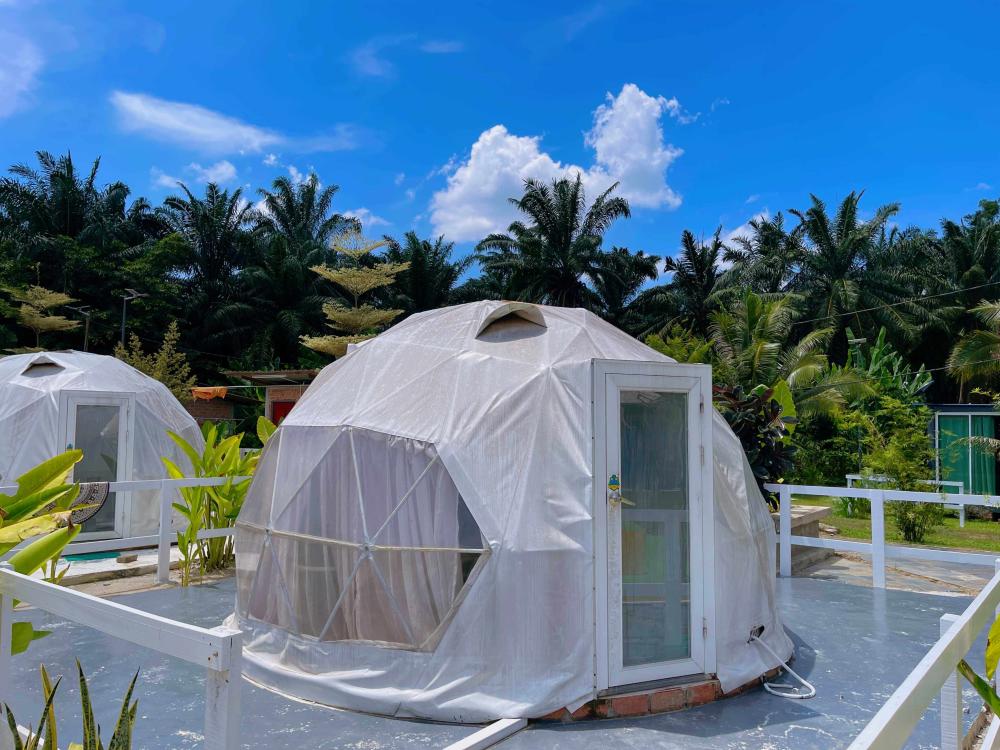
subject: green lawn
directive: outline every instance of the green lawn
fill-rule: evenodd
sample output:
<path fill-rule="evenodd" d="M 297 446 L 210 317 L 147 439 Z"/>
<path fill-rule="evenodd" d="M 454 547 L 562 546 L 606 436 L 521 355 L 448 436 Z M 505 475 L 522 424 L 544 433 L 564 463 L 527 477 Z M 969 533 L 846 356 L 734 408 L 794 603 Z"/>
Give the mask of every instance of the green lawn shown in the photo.
<path fill-rule="evenodd" d="M 942 547 L 996 552 L 1000 552 L 1000 522 L 985 521 L 967 518 L 965 528 L 959 528 L 958 511 L 947 509 L 943 524 L 928 534 L 921 546 Z M 838 537 L 866 541 L 871 540 L 871 521 L 867 518 L 850 518 L 840 514 L 837 507 L 833 507 L 833 513 L 823 521 L 839 530 Z M 834 506 L 833 498 L 818 496 L 793 496 L 793 503 L 799 505 Z M 896 544 L 906 544 L 891 518 L 887 512 L 886 517 L 886 542 Z"/>

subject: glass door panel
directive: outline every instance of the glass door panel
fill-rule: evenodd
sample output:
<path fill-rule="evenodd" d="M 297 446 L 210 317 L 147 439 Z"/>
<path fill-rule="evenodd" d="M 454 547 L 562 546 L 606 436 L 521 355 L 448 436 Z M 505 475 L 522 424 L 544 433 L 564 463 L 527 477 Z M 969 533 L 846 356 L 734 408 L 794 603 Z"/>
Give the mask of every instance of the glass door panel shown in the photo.
<path fill-rule="evenodd" d="M 131 478 L 129 441 L 134 403 L 132 397 L 126 394 L 98 394 L 80 391 L 63 391 L 60 396 L 60 417 L 66 448 L 75 448 L 83 451 L 83 457 L 73 468 L 71 476 L 73 482 L 107 482 L 124 481 Z M 130 498 L 128 492 L 112 492 L 97 513 L 83 524 L 79 541 L 121 537 L 127 530 L 128 505 Z"/>
<path fill-rule="evenodd" d="M 118 405 L 90 404 L 75 404 L 73 447 L 83 451 L 83 458 L 74 468 L 74 482 L 113 482 L 119 479 L 119 461 L 122 439 L 120 434 L 123 421 L 121 417 L 122 407 Z M 116 524 L 116 493 L 112 493 L 97 514 L 84 523 L 82 532 L 101 532 L 114 531 Z"/>
<path fill-rule="evenodd" d="M 622 599 L 622 655 L 625 668 L 691 657 L 690 556 L 687 402 L 687 394 L 623 389 L 619 395 L 620 403 Z"/>

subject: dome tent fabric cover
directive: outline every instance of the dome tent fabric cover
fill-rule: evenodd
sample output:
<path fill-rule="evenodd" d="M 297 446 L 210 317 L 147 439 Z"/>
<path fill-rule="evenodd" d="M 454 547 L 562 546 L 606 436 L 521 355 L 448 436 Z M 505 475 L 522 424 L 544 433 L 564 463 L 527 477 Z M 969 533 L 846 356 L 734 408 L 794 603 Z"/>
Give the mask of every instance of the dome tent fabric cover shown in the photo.
<path fill-rule="evenodd" d="M 60 418 L 60 394 L 68 391 L 99 395 L 128 395 L 134 398 L 134 413 L 128 439 L 132 480 L 166 478 L 166 471 L 160 457 L 168 457 L 184 469 L 191 464 L 167 434 L 168 430 L 176 433 L 200 450 L 204 444 L 197 423 L 163 384 L 114 357 L 75 351 L 57 351 L 0 357 L 0 484 L 11 484 L 19 475 L 41 462 L 65 450 L 68 442 Z M 125 537 L 156 533 L 159 525 L 159 493 L 155 491 L 131 492 L 130 524 L 124 531 Z"/>
<path fill-rule="evenodd" d="M 514 306 L 489 300 L 413 315 L 324 369 L 266 445 L 237 525 L 237 608 L 231 621 L 244 632 L 246 675 L 284 693 L 335 706 L 384 714 L 474 723 L 504 717 L 535 717 L 595 698 L 594 548 L 591 365 L 593 359 L 671 361 L 583 309 Z M 765 624 L 764 639 L 779 655 L 793 650 L 775 610 L 775 531 L 739 442 L 721 417 L 714 415 L 717 672 L 725 691 L 753 680 L 778 664 L 747 638 L 754 625 Z"/>

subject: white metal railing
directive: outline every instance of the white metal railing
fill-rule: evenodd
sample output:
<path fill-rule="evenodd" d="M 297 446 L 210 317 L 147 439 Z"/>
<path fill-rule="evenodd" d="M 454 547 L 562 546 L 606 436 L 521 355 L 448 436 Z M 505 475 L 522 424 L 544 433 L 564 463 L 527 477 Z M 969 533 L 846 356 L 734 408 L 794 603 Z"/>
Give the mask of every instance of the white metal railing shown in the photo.
<path fill-rule="evenodd" d="M 901 545 L 887 545 L 885 538 L 885 503 L 892 501 L 923 503 L 936 503 L 944 505 L 976 505 L 1000 508 L 1000 496 L 904 491 L 878 488 L 836 487 L 778 484 L 767 484 L 765 488 L 779 495 L 779 574 L 785 577 L 792 576 L 791 549 L 793 545 L 821 548 L 871 555 L 873 587 L 885 589 L 886 581 L 885 563 L 887 557 L 926 560 L 993 567 L 995 555 Z M 800 536 L 791 534 L 791 495 L 799 495 L 867 499 L 871 506 L 871 542 L 865 542 Z"/>
<path fill-rule="evenodd" d="M 239 747 L 242 641 L 241 631 L 223 627 L 207 629 L 175 621 L 14 572 L 8 563 L 0 563 L 0 703 L 7 703 L 13 690 L 11 662 L 13 599 L 24 601 L 40 609 L 107 634 L 206 668 L 204 747 L 208 750 L 235 750 Z"/>
<path fill-rule="evenodd" d="M 157 534 L 70 543 L 64 550 L 63 556 L 87 553 L 156 547 L 158 551 L 156 579 L 160 583 L 169 583 L 171 545 L 176 541 L 176 531 L 182 530 L 174 526 L 173 502 L 179 497 L 178 489 L 188 487 L 221 486 L 231 481 L 236 482 L 246 480 L 248 476 L 231 477 L 211 477 L 123 481 L 109 483 L 109 493 L 159 490 L 159 521 Z M 234 527 L 203 529 L 197 534 L 200 540 L 234 535 Z M 0 493 L 16 492 L 17 486 L 0 486 Z M 7 558 L 32 540 L 28 540 L 7 553 Z"/>
<path fill-rule="evenodd" d="M 880 483 L 889 483 L 892 479 L 885 475 L 864 475 L 855 473 L 845 475 L 846 485 L 849 489 L 854 487 L 856 482 L 867 483 L 873 482 Z M 920 484 L 942 487 L 948 487 L 957 490 L 957 494 L 964 494 L 965 486 L 963 482 L 958 481 L 930 479 L 932 480 L 920 480 Z M 964 528 L 966 521 L 966 515 L 965 504 L 956 504 L 948 502 L 943 506 L 950 509 L 955 509 L 959 511 L 959 528 Z"/>
<path fill-rule="evenodd" d="M 900 685 L 852 743 L 848 750 L 898 750 L 903 747 L 936 695 L 940 695 L 941 750 L 959 750 L 968 745 L 963 720 L 962 693 L 963 679 L 956 669 L 958 662 L 965 658 L 980 633 L 991 625 L 995 616 L 1000 615 L 1000 558 L 995 563 L 996 574 L 961 615 L 946 614 L 940 618 L 941 637 Z M 981 750 L 1000 750 L 1000 719 L 994 716 L 986 733 Z"/>

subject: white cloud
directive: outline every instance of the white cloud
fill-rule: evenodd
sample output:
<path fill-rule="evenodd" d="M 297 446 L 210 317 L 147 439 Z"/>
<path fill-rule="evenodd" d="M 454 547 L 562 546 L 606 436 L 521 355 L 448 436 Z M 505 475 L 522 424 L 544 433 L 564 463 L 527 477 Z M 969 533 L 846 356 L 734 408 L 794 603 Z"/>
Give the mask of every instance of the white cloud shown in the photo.
<path fill-rule="evenodd" d="M 0 118 L 8 116 L 25 106 L 28 97 L 37 84 L 37 79 L 44 62 L 42 54 L 36 45 L 29 40 L 5 31 L 0 31 L 0 67 Z"/>
<path fill-rule="evenodd" d="M 346 211 L 342 214 L 347 217 L 357 219 L 365 227 L 386 226 L 391 223 L 387 220 L 374 214 L 367 208 L 362 207 L 352 210 Z"/>
<path fill-rule="evenodd" d="M 414 35 L 410 34 L 403 35 L 390 35 L 374 37 L 355 49 L 350 53 L 350 61 L 357 72 L 363 75 L 375 77 L 388 77 L 393 75 L 395 71 L 395 66 L 383 53 L 387 50 L 414 39 Z"/>
<path fill-rule="evenodd" d="M 417 44 L 417 35 L 410 33 L 393 35 L 382 35 L 374 37 L 352 50 L 347 59 L 358 74 L 373 77 L 390 78 L 396 73 L 396 66 L 386 53 L 395 48 L 404 48 L 412 52 L 414 48 L 426 54 L 453 54 L 464 50 L 464 43 L 454 40 L 428 40 Z"/>
<path fill-rule="evenodd" d="M 343 124 L 334 127 L 332 134 L 299 138 L 293 138 L 272 130 L 256 126 L 198 105 L 161 99 L 147 94 L 113 91 L 110 100 L 117 114 L 121 127 L 127 132 L 140 133 L 156 139 L 216 154 L 241 153 L 260 153 L 271 147 L 281 145 L 302 151 L 332 151 L 357 147 L 356 135 L 351 127 Z"/>
<path fill-rule="evenodd" d="M 451 40 L 431 40 L 421 44 L 419 48 L 422 52 L 430 54 L 450 54 L 460 52 L 465 48 L 462 42 Z"/>
<path fill-rule="evenodd" d="M 411 188 L 405 191 L 405 194 L 407 201 L 411 201 L 415 198 L 416 194 L 416 190 Z"/>
<path fill-rule="evenodd" d="M 989 191 L 993 189 L 991 184 L 984 182 L 978 182 L 974 188 L 974 190 L 981 191 Z"/>
<path fill-rule="evenodd" d="M 714 99 L 710 106 L 710 111 L 713 112 L 721 106 L 725 106 L 730 104 L 730 99 L 723 97 Z"/>
<path fill-rule="evenodd" d="M 562 28 L 565 39 L 569 42 L 593 24 L 607 15 L 608 9 L 604 3 L 598 2 L 585 7 L 571 14 L 559 19 L 558 25 Z"/>
<path fill-rule="evenodd" d="M 394 178 L 394 185 L 398 186 L 402 185 L 406 178 L 405 173 L 401 172 L 396 174 Z"/>
<path fill-rule="evenodd" d="M 278 158 L 276 154 L 272 153 L 268 153 L 262 161 L 262 163 L 266 166 L 272 167 L 278 165 Z"/>
<path fill-rule="evenodd" d="M 760 194 L 752 194 L 746 198 L 745 203 L 748 205 L 757 202 L 760 198 Z"/>
<path fill-rule="evenodd" d="M 699 119 L 701 113 L 699 112 L 692 114 L 683 108 L 675 96 L 669 100 L 659 97 L 662 101 L 665 109 L 669 115 L 683 125 L 691 124 Z"/>
<path fill-rule="evenodd" d="M 308 178 L 296 166 L 291 164 L 286 167 L 293 184 L 298 185 L 304 182 Z"/>
<path fill-rule="evenodd" d="M 235 166 L 227 160 L 222 160 L 203 168 L 200 164 L 193 162 L 186 167 L 187 171 L 194 175 L 195 181 L 199 183 L 209 183 L 224 184 L 235 180 L 237 176 L 237 170 Z"/>
<path fill-rule="evenodd" d="M 150 169 L 150 175 L 153 186 L 161 188 L 173 189 L 178 187 L 181 180 L 164 172 L 155 166 Z"/>
<path fill-rule="evenodd" d="M 473 145 L 469 157 L 453 170 L 451 161 L 439 171 L 448 175 L 447 186 L 433 195 L 430 208 L 434 231 L 456 241 L 478 240 L 490 232 L 504 229 L 517 214 L 507 199 L 522 194 L 524 179 L 532 178 L 546 181 L 579 173 L 590 198 L 619 181 L 618 194 L 628 199 L 633 207 L 658 208 L 677 208 L 682 199 L 666 182 L 667 168 L 684 152 L 665 142 L 661 123 L 664 113 L 671 116 L 680 106 L 676 101 L 647 95 L 634 84 L 626 84 L 617 96 L 608 94 L 607 101 L 595 110 L 592 129 L 585 135 L 585 144 L 594 150 L 594 164 L 588 168 L 558 162 L 541 149 L 541 137 L 513 135 L 501 124 L 483 132 Z"/>
<path fill-rule="evenodd" d="M 750 220 L 766 220 L 770 218 L 769 209 L 765 208 L 763 210 L 755 214 L 742 224 L 728 231 L 724 230 L 722 236 L 723 241 L 728 243 L 739 237 L 746 237 L 752 234 L 752 230 L 750 224 Z"/>
<path fill-rule="evenodd" d="M 165 100 L 143 94 L 114 91 L 111 96 L 111 101 L 117 112 L 122 126 L 127 132 L 140 132 L 155 138 L 218 153 L 249 152 L 259 152 L 284 140 L 282 136 L 276 132 L 254 126 L 233 118 L 197 105 Z"/>

